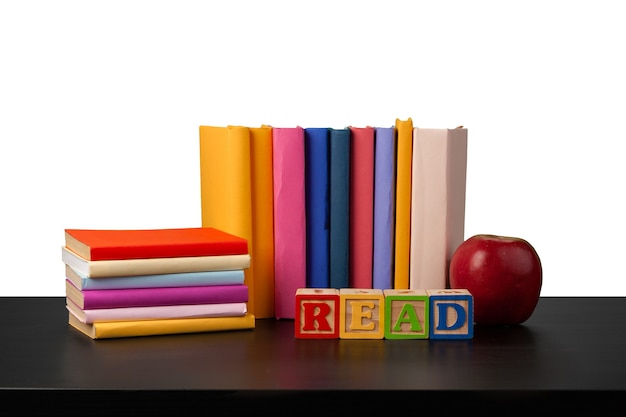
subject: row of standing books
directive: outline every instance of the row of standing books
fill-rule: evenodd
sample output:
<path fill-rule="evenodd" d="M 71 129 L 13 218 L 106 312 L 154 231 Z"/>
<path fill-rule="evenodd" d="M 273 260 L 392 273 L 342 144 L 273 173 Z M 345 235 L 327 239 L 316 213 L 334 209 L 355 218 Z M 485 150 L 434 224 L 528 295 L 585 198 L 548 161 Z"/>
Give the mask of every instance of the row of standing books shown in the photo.
<path fill-rule="evenodd" d="M 251 329 L 255 328 L 255 316 L 248 310 L 249 290 L 244 281 L 244 271 L 250 266 L 250 256 L 246 240 L 214 228 L 181 228 L 150 230 L 100 230 L 66 229 L 62 257 L 65 267 L 66 305 L 71 326 L 94 339 Z"/>
<path fill-rule="evenodd" d="M 451 255 L 464 238 L 467 128 L 435 129 L 418 128 L 410 118 L 384 127 L 375 126 L 336 128 L 325 127 L 227 126 L 199 126 L 202 226 L 219 228 L 248 239 L 252 256 L 251 266 L 246 272 L 246 282 L 250 287 L 250 307 L 257 317 L 294 318 L 293 298 L 298 288 L 366 288 L 387 289 L 446 288 L 448 284 L 448 266 Z"/>

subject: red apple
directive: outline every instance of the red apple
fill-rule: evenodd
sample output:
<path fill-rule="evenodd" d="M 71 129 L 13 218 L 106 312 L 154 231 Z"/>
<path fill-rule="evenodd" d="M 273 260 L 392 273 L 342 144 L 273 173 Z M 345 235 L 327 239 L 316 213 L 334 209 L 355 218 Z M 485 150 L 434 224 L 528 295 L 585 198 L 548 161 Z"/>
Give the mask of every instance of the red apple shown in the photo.
<path fill-rule="evenodd" d="M 531 244 L 522 238 L 484 234 L 479 234 L 469 238 L 459 245 L 451 257 L 449 276 L 450 287 L 454 289 L 466 289 L 472 294 L 474 301 L 474 323 L 486 325 L 515 325 L 523 323 L 531 316 L 539 300 L 542 283 L 542 268 L 539 256 Z"/>

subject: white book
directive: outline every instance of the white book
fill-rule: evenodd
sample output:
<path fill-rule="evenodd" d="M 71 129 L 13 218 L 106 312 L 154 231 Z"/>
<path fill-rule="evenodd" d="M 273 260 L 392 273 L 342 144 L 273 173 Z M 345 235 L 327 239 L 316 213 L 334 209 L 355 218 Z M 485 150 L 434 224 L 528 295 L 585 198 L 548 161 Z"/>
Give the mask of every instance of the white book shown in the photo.
<path fill-rule="evenodd" d="M 466 183 L 467 155 L 467 129 L 461 127 L 453 129 L 427 129 L 415 127 L 413 133 L 411 208 L 410 260 L 409 284 L 411 289 L 437 289 L 448 288 L 449 263 L 453 253 L 464 240 Z"/>
<path fill-rule="evenodd" d="M 105 277 L 128 276 L 180 273 L 205 271 L 246 269 L 250 266 L 251 254 L 202 256 L 189 257 L 157 258 L 118 260 L 105 260 L 91 261 L 84 258 L 64 246 L 62 246 L 62 259 L 64 263 L 70 266 L 86 277 Z"/>

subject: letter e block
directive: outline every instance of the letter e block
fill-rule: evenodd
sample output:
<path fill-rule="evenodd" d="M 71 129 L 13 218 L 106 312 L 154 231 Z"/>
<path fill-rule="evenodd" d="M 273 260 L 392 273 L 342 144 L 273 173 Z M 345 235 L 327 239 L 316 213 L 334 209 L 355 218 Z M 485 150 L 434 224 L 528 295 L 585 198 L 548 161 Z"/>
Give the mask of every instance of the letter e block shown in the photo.
<path fill-rule="evenodd" d="M 441 289 L 437 290 L 427 290 L 430 300 L 430 339 L 471 339 L 473 336 L 473 298 L 470 292 L 465 289 Z"/>
<path fill-rule="evenodd" d="M 339 336 L 343 339 L 384 339 L 384 297 L 383 290 L 379 289 L 369 289 L 343 288 L 339 289 L 340 307 L 340 317 Z"/>
<path fill-rule="evenodd" d="M 339 290 L 331 288 L 301 288 L 296 291 L 295 302 L 295 338 L 322 339 L 335 339 L 339 338 Z"/>
<path fill-rule="evenodd" d="M 385 316 L 384 333 L 386 339 L 429 339 L 429 297 L 426 290 L 416 289 L 383 289 L 385 300 Z"/>

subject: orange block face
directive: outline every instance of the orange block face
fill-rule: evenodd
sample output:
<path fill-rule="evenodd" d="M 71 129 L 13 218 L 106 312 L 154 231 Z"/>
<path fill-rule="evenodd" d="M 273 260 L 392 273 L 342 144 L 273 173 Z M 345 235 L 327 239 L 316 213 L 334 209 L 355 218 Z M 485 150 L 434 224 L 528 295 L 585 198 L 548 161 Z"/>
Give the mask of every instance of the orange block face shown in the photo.
<path fill-rule="evenodd" d="M 343 339 L 384 339 L 384 320 L 385 312 L 383 291 L 378 289 L 339 289 L 340 307 L 340 312 L 339 337 Z"/>
<path fill-rule="evenodd" d="M 323 339 L 334 339 L 339 338 L 339 290 L 328 288 L 319 289 L 315 288 L 301 288 L 296 291 L 295 320 L 295 338 Z"/>

